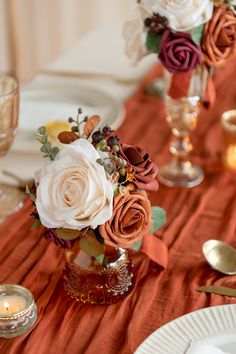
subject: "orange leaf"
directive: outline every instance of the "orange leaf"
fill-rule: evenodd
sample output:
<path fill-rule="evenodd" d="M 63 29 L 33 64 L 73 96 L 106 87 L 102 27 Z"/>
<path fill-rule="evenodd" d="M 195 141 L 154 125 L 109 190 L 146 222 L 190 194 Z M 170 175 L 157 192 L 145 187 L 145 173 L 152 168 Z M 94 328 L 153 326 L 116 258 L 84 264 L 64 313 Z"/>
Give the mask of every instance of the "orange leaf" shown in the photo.
<path fill-rule="evenodd" d="M 94 115 L 89 118 L 88 119 L 84 126 L 84 133 L 88 139 L 89 135 L 90 136 L 93 131 L 97 126 L 100 122 L 101 120 L 100 116 L 96 115 Z"/>
<path fill-rule="evenodd" d="M 61 132 L 58 136 L 59 141 L 64 144 L 69 144 L 78 139 L 79 139 L 79 136 L 75 133 L 71 131 L 63 131 L 65 132 Z"/>

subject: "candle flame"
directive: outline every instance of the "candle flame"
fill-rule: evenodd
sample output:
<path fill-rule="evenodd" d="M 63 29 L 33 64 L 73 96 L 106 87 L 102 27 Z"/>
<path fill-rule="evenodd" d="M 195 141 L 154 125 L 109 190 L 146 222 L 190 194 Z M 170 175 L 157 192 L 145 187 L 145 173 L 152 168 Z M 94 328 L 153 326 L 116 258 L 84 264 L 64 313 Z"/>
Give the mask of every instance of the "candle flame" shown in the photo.
<path fill-rule="evenodd" d="M 3 306 L 5 307 L 8 312 L 10 305 L 8 302 L 4 302 Z"/>

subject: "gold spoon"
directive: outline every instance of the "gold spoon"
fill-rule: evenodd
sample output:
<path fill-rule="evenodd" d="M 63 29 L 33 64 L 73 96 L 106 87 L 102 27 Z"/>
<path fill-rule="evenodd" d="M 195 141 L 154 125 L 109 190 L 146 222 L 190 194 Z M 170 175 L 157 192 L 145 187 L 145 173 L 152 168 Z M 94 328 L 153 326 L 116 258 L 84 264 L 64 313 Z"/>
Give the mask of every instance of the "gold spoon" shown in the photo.
<path fill-rule="evenodd" d="M 234 248 L 227 244 L 221 241 L 215 240 L 208 240 L 203 244 L 202 251 L 205 258 L 209 265 L 214 269 L 224 274 L 231 275 L 235 275 L 236 273 L 236 251 Z"/>

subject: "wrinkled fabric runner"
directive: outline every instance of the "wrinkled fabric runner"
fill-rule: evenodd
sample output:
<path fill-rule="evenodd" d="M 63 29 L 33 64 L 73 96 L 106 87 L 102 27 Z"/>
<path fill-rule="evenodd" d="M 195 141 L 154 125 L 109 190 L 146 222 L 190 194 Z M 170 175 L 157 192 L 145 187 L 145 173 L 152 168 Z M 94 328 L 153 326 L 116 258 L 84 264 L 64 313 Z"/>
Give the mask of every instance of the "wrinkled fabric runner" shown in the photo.
<path fill-rule="evenodd" d="M 31 207 L 29 200 L 23 210 L 9 218 L 0 226 L 0 283 L 19 283 L 31 289 L 37 302 L 39 311 L 37 325 L 31 332 L 14 339 L 0 339 L 0 354 L 93 354 L 97 352 L 107 354 L 130 354 L 155 330 L 170 321 L 191 311 L 213 305 L 236 303 L 236 299 L 196 292 L 195 289 L 203 285 L 218 285 L 236 287 L 236 276 L 226 277 L 214 271 L 204 262 L 201 252 L 203 242 L 213 237 L 230 243 L 236 248 L 236 173 L 223 170 L 220 163 L 220 156 L 222 133 L 219 121 L 221 113 L 227 109 L 236 108 L 236 72 L 232 65 L 223 70 L 216 78 L 217 97 L 215 106 L 209 111 L 202 112 L 197 129 L 193 134 L 192 139 L 195 148 L 193 159 L 204 167 L 207 179 L 199 186 L 191 190 L 171 189 L 160 185 L 159 191 L 150 195 L 153 204 L 158 204 L 167 211 L 168 219 L 166 225 L 156 235 L 169 247 L 168 266 L 164 271 L 142 253 L 135 256 L 136 275 L 135 286 L 132 292 L 120 303 L 108 306 L 95 306 L 79 304 L 67 297 L 63 289 L 62 273 L 63 265 L 63 252 L 39 235 L 39 231 L 29 231 L 32 221 L 29 215 Z M 144 81 L 137 92 L 127 103 L 127 118 L 118 132 L 128 144 L 139 144 L 149 151 L 151 156 L 159 165 L 169 159 L 168 149 L 171 135 L 165 119 L 164 107 L 162 101 L 144 93 L 144 86 L 161 72 L 157 67 Z"/>

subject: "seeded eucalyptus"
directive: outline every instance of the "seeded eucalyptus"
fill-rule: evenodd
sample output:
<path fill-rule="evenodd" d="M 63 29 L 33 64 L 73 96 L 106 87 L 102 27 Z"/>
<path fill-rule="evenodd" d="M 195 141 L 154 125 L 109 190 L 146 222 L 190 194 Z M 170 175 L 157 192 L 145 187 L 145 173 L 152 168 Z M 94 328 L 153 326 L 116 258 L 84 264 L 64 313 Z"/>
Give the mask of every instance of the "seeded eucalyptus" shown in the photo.
<path fill-rule="evenodd" d="M 105 152 L 107 157 L 97 159 L 97 163 L 104 167 L 109 179 L 114 183 L 117 183 L 117 188 L 114 194 L 120 191 L 123 195 L 126 194 L 125 188 L 123 185 L 128 181 L 130 181 L 131 175 L 133 176 L 132 172 L 127 165 L 127 161 L 118 155 L 120 148 L 119 143 L 120 145 L 120 140 L 118 136 L 114 135 L 112 130 L 109 126 L 105 126 L 102 130 L 98 130 L 92 134 L 92 142 L 95 147 L 98 151 Z"/>

